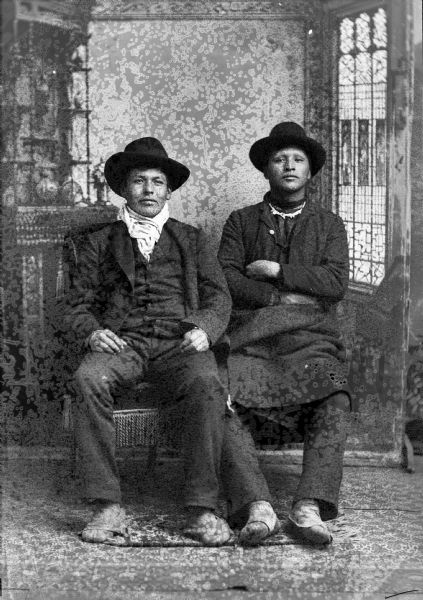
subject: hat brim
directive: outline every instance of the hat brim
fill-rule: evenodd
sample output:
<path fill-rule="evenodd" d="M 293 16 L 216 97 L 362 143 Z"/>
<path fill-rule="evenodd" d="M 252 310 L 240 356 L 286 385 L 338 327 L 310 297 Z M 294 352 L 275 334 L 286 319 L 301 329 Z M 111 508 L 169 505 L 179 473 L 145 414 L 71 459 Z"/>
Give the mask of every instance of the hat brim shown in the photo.
<path fill-rule="evenodd" d="M 250 160 L 257 169 L 263 172 L 268 163 L 268 160 L 272 152 L 276 151 L 289 146 L 297 147 L 303 150 L 309 158 L 310 164 L 310 168 L 312 176 L 316 175 L 324 165 L 326 160 L 326 152 L 322 145 L 314 139 L 307 137 L 302 138 L 295 136 L 271 136 L 257 140 L 252 146 L 249 153 Z"/>
<path fill-rule="evenodd" d="M 159 168 L 165 173 L 172 191 L 176 190 L 186 182 L 190 175 L 190 170 L 184 165 L 172 159 L 144 153 L 137 153 L 119 152 L 108 158 L 105 164 L 104 173 L 107 182 L 111 189 L 118 195 L 122 196 L 121 191 L 122 184 L 127 173 L 130 169 L 138 167 L 153 168 Z"/>

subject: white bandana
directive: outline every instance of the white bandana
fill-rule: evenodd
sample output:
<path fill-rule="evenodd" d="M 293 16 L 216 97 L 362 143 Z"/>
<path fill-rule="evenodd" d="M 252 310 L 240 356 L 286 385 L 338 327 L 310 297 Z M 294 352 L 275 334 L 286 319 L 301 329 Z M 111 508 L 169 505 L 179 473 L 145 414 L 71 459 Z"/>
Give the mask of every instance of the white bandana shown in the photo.
<path fill-rule="evenodd" d="M 118 214 L 117 218 L 126 224 L 130 237 L 137 239 L 138 248 L 143 256 L 149 261 L 155 245 L 159 239 L 164 225 L 169 217 L 169 210 L 167 201 L 163 208 L 156 216 L 151 218 L 142 216 L 132 210 L 125 204 L 121 208 Z"/>
<path fill-rule="evenodd" d="M 288 213 L 282 211 L 278 209 L 276 209 L 269 201 L 269 204 L 272 214 L 279 216 L 284 219 L 287 218 L 293 218 L 301 213 L 305 205 L 305 200 L 302 205 L 298 207 L 298 209 L 292 212 Z"/>

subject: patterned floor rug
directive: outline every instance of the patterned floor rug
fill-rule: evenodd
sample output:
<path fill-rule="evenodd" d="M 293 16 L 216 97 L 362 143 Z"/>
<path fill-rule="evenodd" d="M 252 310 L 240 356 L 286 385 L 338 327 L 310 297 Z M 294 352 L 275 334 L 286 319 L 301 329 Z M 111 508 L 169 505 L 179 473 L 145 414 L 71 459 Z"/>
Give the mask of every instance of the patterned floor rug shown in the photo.
<path fill-rule="evenodd" d="M 160 515 L 154 514 L 141 514 L 135 509 L 127 511 L 127 527 L 124 535 L 117 535 L 105 543 L 109 545 L 120 546 L 147 547 L 200 547 L 200 543 L 186 537 L 182 534 L 183 522 L 183 515 L 177 512 Z M 304 540 L 298 537 L 287 519 L 288 513 L 283 513 L 276 507 L 279 517 L 282 521 L 282 527 L 275 535 L 265 540 L 264 545 L 269 546 L 294 544 Z M 351 539 L 357 536 L 357 532 L 351 525 L 344 515 L 340 515 L 338 518 L 328 523 L 328 527 L 332 534 L 338 541 Z M 238 544 L 238 530 L 234 530 L 234 534 L 228 542 L 223 545 L 233 546 Z"/>
<path fill-rule="evenodd" d="M 135 461 L 121 464 L 121 477 L 124 506 L 126 510 L 125 534 L 115 536 L 106 544 L 116 546 L 151 547 L 199 547 L 200 543 L 184 536 L 182 532 L 185 519 L 181 504 L 182 467 L 179 461 L 162 463 L 154 478 L 145 477 L 144 464 Z M 92 515 L 92 507 L 79 499 L 80 489 L 71 474 L 65 470 L 55 473 L 51 471 L 51 464 L 31 469 L 27 477 L 22 473 L 10 474 L 7 484 L 9 500 L 4 505 L 14 531 L 14 538 L 19 537 L 19 531 L 25 531 L 25 536 L 42 536 L 48 544 L 48 530 L 53 526 L 59 536 L 62 531 L 76 536 L 90 519 Z M 265 541 L 266 546 L 294 544 L 305 541 L 296 537 L 288 519 L 291 498 L 298 480 L 299 467 L 286 468 L 282 477 L 279 470 L 268 467 L 274 499 L 274 507 L 282 525 L 279 532 Z M 333 536 L 339 541 L 355 539 L 357 532 L 349 519 L 343 513 L 336 519 L 327 523 Z M 226 545 L 235 547 L 238 543 L 238 531 L 234 531 L 234 535 Z M 226 508 L 223 499 L 220 504 L 220 513 L 225 516 Z M 19 514 L 19 521 L 14 520 Z"/>
<path fill-rule="evenodd" d="M 372 600 L 412 590 L 423 592 L 423 527 L 423 477 L 392 469 L 346 468 L 341 493 L 341 516 L 328 523 L 334 537 L 333 544 L 323 547 L 312 547 L 295 538 L 289 529 L 286 518 L 301 469 L 297 466 L 265 465 L 264 470 L 274 498 L 275 509 L 282 523 L 282 530 L 262 547 L 245 549 L 239 546 L 235 537 L 228 546 L 221 548 L 201 548 L 198 543 L 180 535 L 184 515 L 180 508 L 182 470 L 180 463 L 159 463 L 154 479 L 146 477 L 145 463 L 130 461 L 121 465 L 124 505 L 127 512 L 128 535 L 110 545 L 83 543 L 78 535 L 92 516 L 92 507 L 80 501 L 77 487 L 68 464 L 58 461 L 32 461 L 11 461 L 4 470 L 3 509 L 4 593 L 6 584 L 17 591 L 13 599 L 50 600 L 143 600 L 157 593 L 154 598 L 206 598 L 209 590 L 213 598 L 239 590 L 244 597 L 259 598 L 262 591 L 279 599 L 281 588 L 287 600 L 316 598 L 328 600 L 340 600 L 345 597 Z"/>

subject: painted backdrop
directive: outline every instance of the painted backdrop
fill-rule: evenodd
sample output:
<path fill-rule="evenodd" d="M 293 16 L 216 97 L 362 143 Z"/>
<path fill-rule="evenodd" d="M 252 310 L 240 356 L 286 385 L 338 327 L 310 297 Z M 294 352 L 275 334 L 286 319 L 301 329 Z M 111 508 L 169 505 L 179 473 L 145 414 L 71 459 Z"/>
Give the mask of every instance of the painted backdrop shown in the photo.
<path fill-rule="evenodd" d="M 304 98 L 304 26 L 302 21 L 245 21 L 229 20 L 158 20 L 138 22 L 101 21 L 93 23 L 91 29 L 91 105 L 92 109 L 91 144 L 94 163 L 103 160 L 135 138 L 150 135 L 160 139 L 170 155 L 186 164 L 193 172 L 188 183 L 172 197 L 171 215 L 193 224 L 203 226 L 216 244 L 220 236 L 222 224 L 232 210 L 260 200 L 267 187 L 262 176 L 248 160 L 248 151 L 253 141 L 268 134 L 272 126 L 283 119 L 303 122 Z"/>

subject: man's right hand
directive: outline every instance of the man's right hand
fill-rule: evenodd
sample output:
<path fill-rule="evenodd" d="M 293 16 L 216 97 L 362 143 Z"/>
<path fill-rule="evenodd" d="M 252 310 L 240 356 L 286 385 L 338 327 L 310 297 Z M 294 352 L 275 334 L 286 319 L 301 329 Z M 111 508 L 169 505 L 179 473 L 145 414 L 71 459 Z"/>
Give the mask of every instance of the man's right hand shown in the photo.
<path fill-rule="evenodd" d="M 269 306 L 280 305 L 312 305 L 320 308 L 320 303 L 318 299 L 312 296 L 304 294 L 288 292 L 279 292 L 275 290 L 272 294 L 271 300 Z"/>
<path fill-rule="evenodd" d="M 301 305 L 312 305 L 320 308 L 320 303 L 318 298 L 306 294 L 287 292 L 281 292 L 280 304 Z"/>
<path fill-rule="evenodd" d="M 119 353 L 121 350 L 127 346 L 127 343 L 116 335 L 115 333 L 108 329 L 103 329 L 94 331 L 89 337 L 87 341 L 88 345 L 93 352 Z"/>

